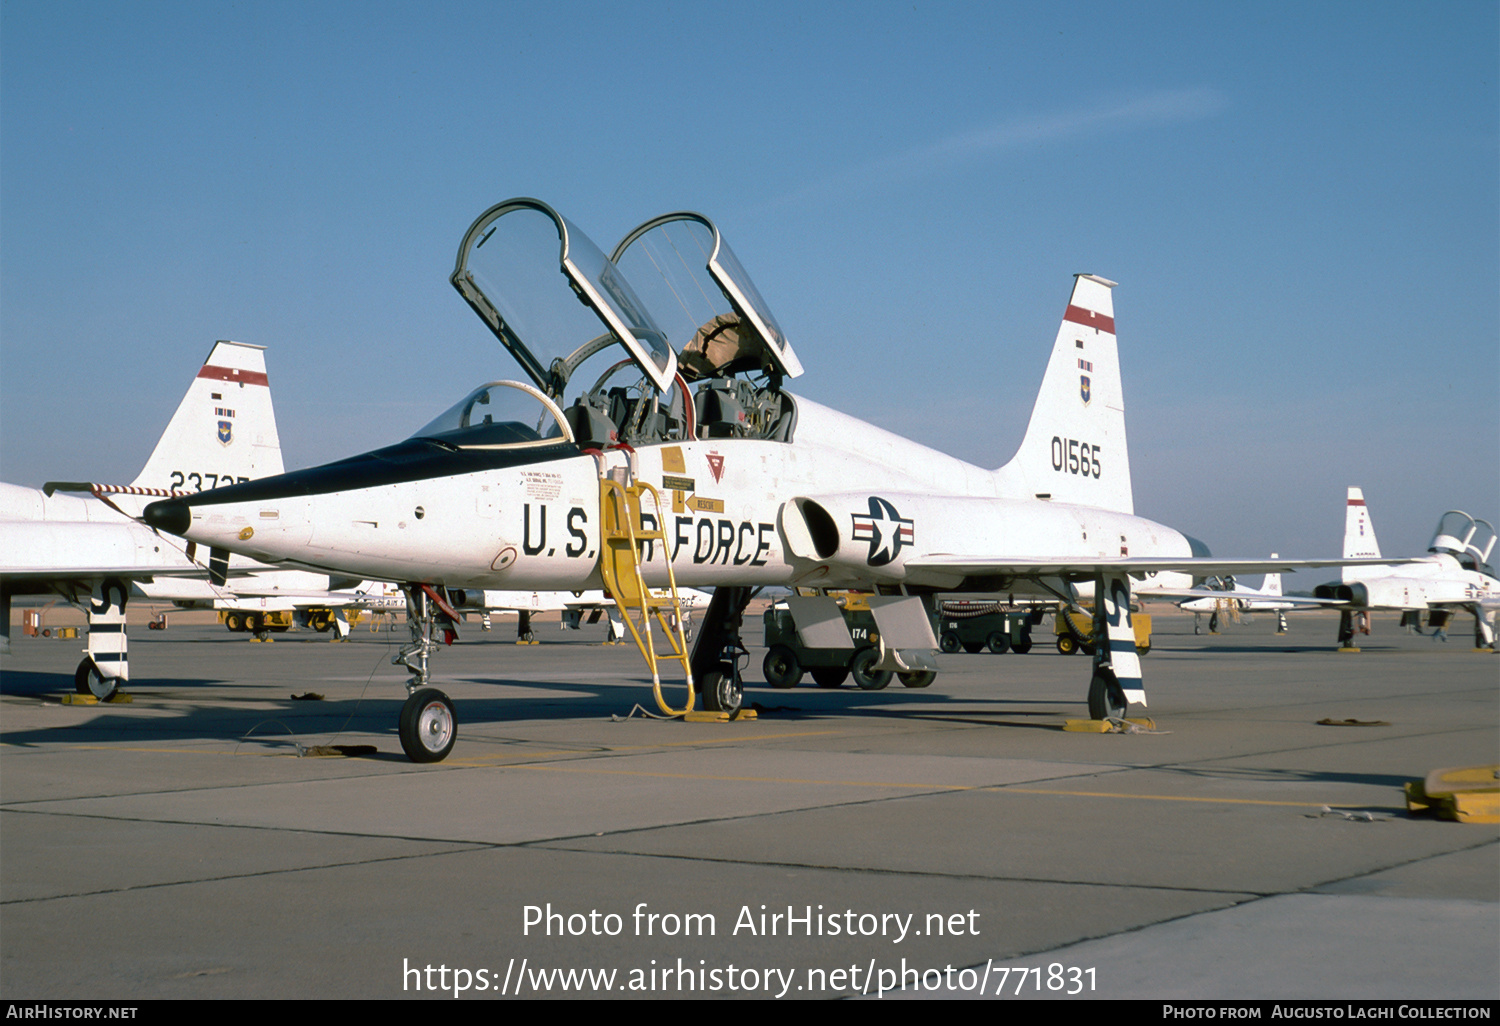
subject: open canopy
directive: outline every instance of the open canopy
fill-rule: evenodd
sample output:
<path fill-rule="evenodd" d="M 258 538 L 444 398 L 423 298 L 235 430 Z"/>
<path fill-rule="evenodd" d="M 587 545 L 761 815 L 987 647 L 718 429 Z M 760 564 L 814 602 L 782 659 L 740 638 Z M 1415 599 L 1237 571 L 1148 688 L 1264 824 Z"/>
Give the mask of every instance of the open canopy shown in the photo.
<path fill-rule="evenodd" d="M 600 344 L 620 343 L 649 379 L 664 392 L 672 386 L 677 360 L 665 337 L 617 267 L 585 234 L 544 202 L 519 197 L 496 205 L 477 218 L 464 237 L 450 281 L 540 388 L 559 401 L 579 351 L 597 352 Z M 601 322 L 607 334 L 598 336 Z"/>
<path fill-rule="evenodd" d="M 665 330 L 669 343 L 680 351 L 685 377 L 712 377 L 712 368 L 761 369 L 791 378 L 802 374 L 802 366 L 758 290 L 712 221 L 698 213 L 676 212 L 656 217 L 633 230 L 616 247 L 610 259 L 634 282 L 657 324 Z"/>

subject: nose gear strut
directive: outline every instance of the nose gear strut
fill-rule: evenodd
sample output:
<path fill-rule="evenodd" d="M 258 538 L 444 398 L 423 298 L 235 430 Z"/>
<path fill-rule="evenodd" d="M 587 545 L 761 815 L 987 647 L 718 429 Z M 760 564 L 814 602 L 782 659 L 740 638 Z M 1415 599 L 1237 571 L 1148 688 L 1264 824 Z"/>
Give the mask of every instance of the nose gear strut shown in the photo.
<path fill-rule="evenodd" d="M 401 711 L 398 730 L 403 750 L 412 761 L 424 763 L 440 761 L 448 755 L 456 741 L 457 721 L 451 700 L 441 691 L 427 686 L 430 678 L 428 663 L 441 638 L 442 643 L 451 644 L 457 637 L 458 614 L 436 589 L 426 584 L 410 584 L 402 587 L 407 601 L 407 617 L 411 640 L 392 657 L 392 664 L 406 666 L 413 674 L 407 683 L 408 697 Z"/>

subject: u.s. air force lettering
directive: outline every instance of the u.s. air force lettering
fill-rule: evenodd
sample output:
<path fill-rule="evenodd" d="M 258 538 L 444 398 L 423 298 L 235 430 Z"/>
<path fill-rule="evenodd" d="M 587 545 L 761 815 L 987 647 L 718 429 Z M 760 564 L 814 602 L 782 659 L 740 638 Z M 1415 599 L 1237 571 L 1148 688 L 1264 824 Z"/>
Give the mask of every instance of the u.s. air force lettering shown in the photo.
<path fill-rule="evenodd" d="M 775 524 L 717 517 L 675 516 L 673 526 L 671 559 L 675 564 L 686 545 L 694 564 L 715 564 L 741 566 L 766 566 L 776 537 Z M 522 550 L 526 555 L 554 555 L 557 549 L 548 547 L 549 505 L 525 503 L 523 507 Z M 565 526 L 569 539 L 562 552 L 569 558 L 594 558 L 594 550 L 588 546 L 588 514 L 581 506 L 572 506 L 566 511 Z M 658 530 L 655 514 L 641 512 L 641 526 L 646 532 Z M 642 560 L 649 563 L 655 556 L 653 540 L 642 542 Z"/>
<path fill-rule="evenodd" d="M 533 542 L 533 523 L 532 504 L 526 503 L 523 507 L 523 550 L 526 555 L 539 555 L 547 546 L 547 533 L 548 505 L 539 503 L 535 531 L 535 542 Z M 570 539 L 564 550 L 566 556 L 573 558 L 584 556 L 588 538 L 581 526 L 588 523 L 587 513 L 582 507 L 574 506 L 567 511 L 566 527 Z M 555 549 L 547 549 L 547 555 L 555 554 Z M 589 549 L 587 558 L 592 558 L 593 552 Z"/>
<path fill-rule="evenodd" d="M 677 516 L 675 520 L 672 558 L 675 563 L 685 543 L 693 542 L 692 561 L 696 564 L 713 563 L 740 566 L 763 566 L 767 564 L 766 556 L 776 535 L 774 524 L 716 518 Z M 643 522 L 651 518 L 649 514 L 643 514 Z"/>

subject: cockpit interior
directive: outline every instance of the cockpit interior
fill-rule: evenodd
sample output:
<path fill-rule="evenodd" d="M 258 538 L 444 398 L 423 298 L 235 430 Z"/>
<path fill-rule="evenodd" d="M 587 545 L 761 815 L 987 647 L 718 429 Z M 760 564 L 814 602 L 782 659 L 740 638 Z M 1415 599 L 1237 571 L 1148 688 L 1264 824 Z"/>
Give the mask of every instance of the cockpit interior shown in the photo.
<path fill-rule="evenodd" d="M 711 221 L 699 214 L 680 212 L 653 219 L 629 233 L 608 257 L 572 223 L 541 201 L 515 198 L 488 209 L 467 231 L 450 281 L 534 383 L 530 385 L 490 382 L 418 432 L 418 436 L 467 448 L 499 443 L 496 424 L 507 423 L 509 444 L 568 440 L 585 449 L 709 438 L 749 438 L 790 441 L 796 428 L 796 403 L 780 386 L 803 369 L 757 290 Z M 482 410 L 494 398 L 523 399 L 526 392 L 543 410 L 502 422 L 497 411 Z"/>
<path fill-rule="evenodd" d="M 1490 523 L 1458 510 L 1449 510 L 1442 515 L 1428 552 L 1451 554 L 1466 569 L 1483 573 L 1493 577 L 1497 575 L 1489 560 L 1496 543 L 1496 531 Z"/>

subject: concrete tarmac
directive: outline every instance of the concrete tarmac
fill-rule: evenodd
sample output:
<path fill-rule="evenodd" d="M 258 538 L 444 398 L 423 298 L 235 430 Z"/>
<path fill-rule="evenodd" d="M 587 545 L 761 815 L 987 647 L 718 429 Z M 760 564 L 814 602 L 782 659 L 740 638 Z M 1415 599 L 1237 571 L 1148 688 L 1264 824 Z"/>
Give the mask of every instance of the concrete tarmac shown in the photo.
<path fill-rule="evenodd" d="M 1087 657 L 1058 655 L 1041 629 L 1031 655 L 947 655 L 930 690 L 770 689 L 760 684 L 759 621 L 751 621 L 747 698 L 762 708 L 758 721 L 699 725 L 626 716 L 636 704 L 654 708 L 641 658 L 630 646 L 602 647 L 603 630 L 539 625 L 540 645 L 516 646 L 505 622 L 436 655 L 433 681 L 456 701 L 460 738 L 450 759 L 432 767 L 407 762 L 395 733 L 405 677 L 388 660 L 405 633 L 356 632 L 347 644 L 305 631 L 260 645 L 211 625 L 131 630 L 132 704 L 63 706 L 80 642 L 15 636 L 0 678 L 0 989 L 6 998 L 428 997 L 591 996 L 883 996 L 1043 998 L 1500 999 L 1500 828 L 1408 816 L 1400 788 L 1436 768 L 1500 762 L 1499 659 L 1475 652 L 1464 632 L 1444 644 L 1380 621 L 1359 655 L 1334 652 L 1332 618 L 1296 615 L 1285 638 L 1267 616 L 1214 637 L 1192 635 L 1190 617 L 1158 616 L 1155 649 L 1144 661 L 1154 734 L 1064 733 L 1063 720 L 1086 717 Z M 373 756 L 315 757 L 299 754 L 323 745 L 374 745 Z"/>

